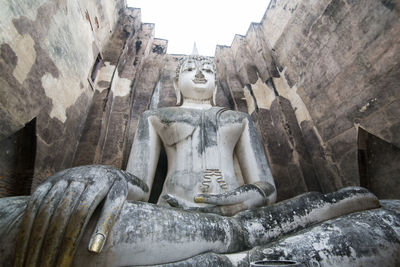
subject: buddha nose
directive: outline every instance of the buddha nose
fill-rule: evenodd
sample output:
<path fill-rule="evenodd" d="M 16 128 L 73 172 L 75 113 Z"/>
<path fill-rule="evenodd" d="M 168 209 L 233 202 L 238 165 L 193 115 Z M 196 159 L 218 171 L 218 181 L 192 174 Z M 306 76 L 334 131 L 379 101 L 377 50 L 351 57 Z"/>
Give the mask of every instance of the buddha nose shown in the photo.
<path fill-rule="evenodd" d="M 202 79 L 205 77 L 201 70 L 199 69 L 197 69 L 196 73 L 195 78 Z"/>

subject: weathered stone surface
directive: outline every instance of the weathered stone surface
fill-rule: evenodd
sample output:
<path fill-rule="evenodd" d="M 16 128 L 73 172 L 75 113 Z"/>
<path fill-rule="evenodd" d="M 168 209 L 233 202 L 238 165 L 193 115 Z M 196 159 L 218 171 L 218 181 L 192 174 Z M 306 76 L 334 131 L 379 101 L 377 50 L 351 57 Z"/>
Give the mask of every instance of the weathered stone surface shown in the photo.
<path fill-rule="evenodd" d="M 35 171 L 32 186 L 32 190 L 49 176 L 58 170 L 64 169 L 68 166 L 72 166 L 73 158 L 84 124 L 84 120 L 80 118 L 82 109 L 86 115 L 89 100 L 87 94 L 82 94 L 77 100 L 74 106 L 67 108 L 66 113 L 67 118 L 68 118 L 64 124 L 58 120 L 51 119 L 51 117 L 45 112 L 46 108 L 37 116 L 36 123 L 37 147 L 35 162 Z"/>
<path fill-rule="evenodd" d="M 71 166 L 73 158 L 93 92 L 88 81 L 93 62 L 109 38 L 119 16 L 119 10 L 124 7 L 124 1 L 102 1 L 102 5 L 98 7 L 98 1 L 73 2 L 65 1 L 5 1 L 1 3 L 3 9 L 0 26 L 2 34 L 0 38 L 0 64 L 1 68 L 0 79 L 1 87 L 0 108 L 2 115 L 0 121 L 0 140 L 11 135 L 31 120 L 36 118 L 36 125 L 37 147 L 33 182 L 34 186 L 54 172 Z"/>
<path fill-rule="evenodd" d="M 387 266 L 397 266 L 400 261 L 398 252 L 399 247 L 397 230 L 399 227 L 399 201 L 381 201 L 383 209 L 376 209 L 359 213 L 354 213 L 339 219 L 334 219 L 315 226 L 308 231 L 296 236 L 285 238 L 268 246 L 262 246 L 252 249 L 248 254 L 248 262 L 265 259 L 274 260 L 293 260 L 300 262 L 311 264 L 317 264 L 323 266 L 364 266 L 373 265 L 379 262 Z M 357 225 L 356 229 L 353 225 Z"/>
<path fill-rule="evenodd" d="M 221 107 L 225 107 L 229 109 L 234 109 L 234 103 L 231 92 L 227 86 L 226 83 L 222 82 L 218 82 L 217 86 L 218 86 L 216 98 L 216 105 Z"/>
<path fill-rule="evenodd" d="M 11 136 L 0 141 L 0 146 L 3 151 L 0 155 L 0 197 L 16 196 L 21 195 L 29 195 L 30 193 L 34 171 L 36 148 L 36 137 L 35 133 L 36 129 L 36 121 L 34 120 L 27 124 L 24 128 L 18 131 Z"/>
<path fill-rule="evenodd" d="M 167 41 L 162 39 L 154 39 L 153 42 L 148 45 L 146 57 L 144 59 L 140 71 L 137 72 L 132 84 L 133 88 L 133 91 L 128 118 L 128 122 L 124 143 L 124 150 L 122 156 L 122 167 L 125 168 L 135 133 L 139 117 L 141 113 L 148 109 L 151 103 L 153 93 L 155 90 L 160 79 L 162 68 L 164 65 L 165 55 L 167 48 Z"/>
<path fill-rule="evenodd" d="M 261 22 L 262 26 L 263 26 L 264 36 L 268 37 L 267 39 L 270 43 L 271 46 L 275 46 L 276 42 L 284 31 L 289 19 L 291 19 L 294 12 L 298 6 L 301 1 L 299 0 L 295 1 L 287 0 L 272 0 L 269 5 L 265 13 Z"/>
<path fill-rule="evenodd" d="M 127 114 L 130 109 L 131 89 L 130 80 L 120 77 L 119 70 L 124 72 L 125 76 L 134 75 L 137 68 L 131 69 L 124 63 L 128 60 L 131 63 L 139 56 L 140 48 L 133 51 L 129 49 L 138 37 L 139 38 L 141 23 L 139 9 L 126 9 L 121 15 L 117 25 L 103 53 L 103 65 L 99 70 L 97 82 L 94 84 L 96 90 L 94 95 L 89 113 L 85 123 L 85 127 L 76 152 L 73 166 L 91 164 L 98 164 L 106 162 L 111 165 L 120 166 L 122 158 L 120 153 L 124 131 L 126 124 Z M 112 151 L 103 157 L 106 144 L 108 150 L 110 146 Z M 123 125 L 116 128 L 112 121 L 114 119 Z M 112 138 L 115 134 L 116 145 Z M 110 123 L 112 128 L 109 135 Z M 123 119 L 125 114 L 125 122 Z"/>
<path fill-rule="evenodd" d="M 296 131 L 296 135 L 303 139 L 305 143 L 292 148 L 305 163 L 302 170 L 313 168 L 321 188 L 325 192 L 331 191 L 346 185 L 359 185 L 359 178 L 357 170 L 357 140 L 356 127 L 359 125 L 371 133 L 392 144 L 399 145 L 399 118 L 398 114 L 399 86 L 399 39 L 400 33 L 399 10 L 396 4 L 376 1 L 362 3 L 342 0 L 306 1 L 282 1 L 271 1 L 260 24 L 251 24 L 245 36 L 236 35 L 230 47 L 217 46 L 215 58 L 220 78 L 232 92 L 233 100 L 246 98 L 249 113 L 255 112 L 261 103 L 264 108 L 270 109 L 272 118 L 279 116 L 280 111 L 272 108 L 274 96 L 270 94 L 254 94 L 255 84 L 272 76 L 271 88 L 278 95 L 288 99 L 294 110 L 298 125 L 303 125 L 300 132 Z M 282 158 L 286 157 L 290 160 L 292 152 L 284 147 L 281 152 Z M 276 154 L 272 146 L 265 146 L 269 155 Z M 284 141 L 278 136 L 280 143 L 291 144 L 290 135 L 285 136 L 290 139 Z M 247 92 L 253 92 L 253 97 Z"/>
<path fill-rule="evenodd" d="M 357 148 L 357 130 L 354 128 L 350 128 L 350 129 L 337 136 L 329 141 L 327 150 L 331 152 L 332 157 L 334 161 L 337 165 L 340 171 L 343 186 L 358 185 L 360 181 L 358 171 Z"/>
<path fill-rule="evenodd" d="M 217 46 L 214 60 L 216 65 L 218 76 L 217 78 L 229 88 L 234 104 L 235 109 L 244 112 L 248 112 L 247 103 L 244 94 L 243 90 L 245 83 L 241 81 L 238 75 L 236 64 L 234 60 L 234 55 L 232 51 L 229 47 L 223 46 Z"/>
<path fill-rule="evenodd" d="M 176 70 L 178 66 L 180 60 L 184 59 L 184 55 L 166 55 L 163 64 L 160 76 L 158 83 L 158 99 L 153 98 L 151 102 L 155 102 L 154 104 L 154 108 L 169 107 L 177 105 L 176 93 L 174 88 L 173 81 L 176 75 Z"/>
<path fill-rule="evenodd" d="M 121 168 L 124 160 L 124 153 L 127 148 L 125 147 L 126 143 L 129 124 L 129 119 L 134 95 L 135 97 L 134 79 L 137 73 L 143 66 L 143 60 L 149 53 L 154 37 L 154 24 L 141 24 L 140 28 L 133 23 L 131 22 L 124 27 L 124 32 L 127 27 L 134 27 L 139 29 L 136 31 L 132 31 L 127 39 L 118 61 L 116 71 L 111 82 L 111 91 L 114 92 L 107 125 L 104 126 L 106 133 L 99 156 L 99 163 Z M 133 17 L 132 18 L 136 22 L 137 18 Z"/>
<path fill-rule="evenodd" d="M 369 5 L 362 6 L 354 2 L 332 1 L 318 2 L 315 6 L 318 16 L 312 15 L 308 17 L 315 19 L 311 27 L 301 19 L 309 15 L 313 9 L 306 1 L 301 3 L 302 9 L 308 11 L 304 13 L 298 9 L 289 23 L 290 27 L 282 36 L 276 45 L 281 64 L 288 66 L 288 77 L 304 89 L 302 96 L 324 140 L 328 140 L 352 127 L 355 117 L 363 121 L 364 117 L 385 104 L 392 101 L 396 94 L 388 94 L 394 86 L 388 86 L 386 90 L 379 90 L 380 86 L 387 83 L 393 83 L 396 79 L 391 73 L 398 71 L 398 60 L 392 59 L 390 63 L 383 66 L 380 62 L 393 53 L 392 51 L 398 49 L 390 36 L 399 36 L 395 32 L 399 31 L 398 12 L 387 8 L 380 2 L 374 2 Z M 314 46 L 312 54 L 305 52 L 310 41 L 319 42 Z M 374 27 L 363 28 L 366 22 Z M 298 35 L 302 32 L 308 35 Z M 348 14 L 358 14 L 357 16 Z M 320 95 L 317 99 L 313 98 Z"/>
<path fill-rule="evenodd" d="M 365 187 L 382 199 L 400 199 L 399 187 L 400 168 L 398 163 L 400 159 L 400 149 L 392 144 L 389 143 L 360 128 L 359 127 L 358 158 L 360 178 L 360 184 Z"/>
<path fill-rule="evenodd" d="M 399 4 L 394 1 L 371 1 L 360 2 L 347 0 L 297 1 L 280 0 L 271 2 L 261 22 L 251 24 L 245 36 L 236 35 L 230 47 L 217 46 L 215 58 L 218 74 L 217 104 L 251 114 L 260 131 L 277 188 L 279 201 L 309 191 L 330 192 L 348 185 L 365 185 L 382 198 L 399 198 L 400 92 L 400 37 Z M 175 105 L 176 100 L 172 80 L 181 55 L 166 55 L 167 41 L 154 38 L 154 24 L 141 23 L 140 10 L 124 8 L 125 1 L 48 2 L 41 0 L 28 2 L 18 1 L 0 3 L 7 16 L 1 15 L 0 28 L 4 34 L 0 36 L 0 146 L 7 153 L 0 155 L 0 196 L 28 193 L 33 175 L 33 188 L 56 171 L 75 165 L 98 163 L 124 168 L 140 115 L 146 110 Z M 243 266 L 254 260 L 269 257 L 273 259 L 293 259 L 304 262 L 311 258 L 325 265 L 361 264 L 368 265 L 384 262 L 395 267 L 399 262 L 398 203 L 385 203 L 383 209 L 354 214 L 315 226 L 308 230 L 267 245 L 282 234 L 292 233 L 329 216 L 334 211 L 344 211 L 337 207 L 337 195 L 309 194 L 273 207 L 245 212 L 234 218 L 179 212 L 138 202 L 127 203 L 110 242 L 137 242 L 144 246 L 150 235 L 157 236 L 159 243 L 176 241 L 179 252 L 187 253 L 182 259 L 213 249 L 222 253 L 238 251 L 260 245 L 241 257 Z M 213 254 L 204 254 L 175 265 L 213 264 L 229 266 L 230 257 Z M 169 128 L 170 134 L 161 136 L 168 145 L 192 135 L 177 134 L 164 115 L 171 113 L 172 109 L 160 109 L 158 127 Z M 157 202 L 157 192 L 162 190 L 167 162 L 163 153 L 152 194 L 151 201 Z M 353 204 L 345 203 L 346 209 L 375 208 L 376 198 L 356 198 Z M 181 114 L 189 129 L 198 119 L 195 114 Z M 244 128 L 227 119 L 222 125 L 236 130 Z M 152 245 L 154 256 L 173 254 Z M 98 186 L 103 174 L 90 176 L 91 185 Z M 183 192 L 188 194 L 193 188 L 194 174 Z M 146 264 L 148 255 L 140 247 L 137 253 Z M 309 209 L 310 203 L 323 211 L 315 214 Z M 175 162 L 184 162 L 194 155 L 190 153 Z M 9 254 L 11 248 L 2 244 L 1 251 Z M 183 181 L 187 180 L 186 173 L 175 176 Z M 23 209 L 23 203 L 17 200 L 16 209 Z M 138 158 L 135 162 L 148 163 L 146 158 Z M 82 255 L 87 253 L 87 234 Z M 114 175 L 127 173 L 113 168 Z M 154 150 L 143 148 L 141 156 Z M 262 145 L 258 143 L 257 154 L 261 155 Z M 257 157 L 247 165 L 260 163 Z M 126 186 L 117 191 L 126 195 Z M 98 66 L 93 65 L 97 58 L 102 60 Z M 98 256 L 97 263 L 105 264 Z M 287 203 L 295 203 L 288 210 Z M 216 143 L 211 137 L 206 142 Z M 205 240 L 202 245 L 198 245 L 201 238 Z M 210 122 L 207 127 L 216 129 Z M 186 241 L 195 244 L 187 247 Z M 7 232 L 15 236 L 15 230 Z"/>
<path fill-rule="evenodd" d="M 310 154 L 313 164 L 314 170 L 318 180 L 321 187 L 322 192 L 331 192 L 336 190 L 342 187 L 342 181 L 339 175 L 338 170 L 332 159 L 331 153 L 326 153 L 326 149 L 323 148 L 320 139 L 317 135 L 317 133 L 311 121 L 303 121 L 301 124 L 301 129 L 303 134 L 304 140 L 307 150 Z"/>
<path fill-rule="evenodd" d="M 358 127 L 395 146 L 400 147 L 400 79 L 400 36 L 399 5 L 394 1 L 368 1 L 364 3 L 346 0 L 300 1 L 271 1 L 260 23 L 252 23 L 244 36 L 236 34 L 231 46 L 217 46 L 215 57 L 218 75 L 217 105 L 252 114 L 256 119 L 279 191 L 281 199 L 309 190 L 331 192 L 344 186 L 361 184 L 358 169 Z M 36 151 L 34 158 L 34 187 L 52 173 L 72 165 L 99 163 L 125 168 L 129 148 L 134 136 L 139 115 L 147 109 L 174 105 L 176 100 L 172 82 L 177 64 L 182 55 L 166 55 L 167 40 L 154 39 L 154 25 L 141 22 L 140 9 L 125 8 L 125 1 L 50 2 L 43 0 L 28 2 L 19 0 L 2 3 L 3 10 L 0 25 L 3 33 L 0 38 L 0 139 L 4 141 L 35 118 Z M 101 59 L 96 79 L 89 81 L 97 56 Z M 391 186 L 396 185 L 398 173 L 383 174 Z M 378 169 L 395 164 L 380 153 L 386 160 L 373 165 Z M 15 156 L 3 155 L 4 162 L 13 162 Z M 9 186 L 15 176 L 6 174 Z"/>
<path fill-rule="evenodd" d="M 126 40 L 130 37 L 136 35 L 141 26 L 141 14 L 140 9 L 130 8 L 125 8 L 118 17 L 118 23 L 114 26 L 116 27 L 112 30 L 112 34 L 109 40 L 106 44 L 102 53 L 105 60 L 111 62 L 112 66 L 117 64 L 122 51 L 126 45 Z M 130 46 L 125 48 L 130 51 L 135 47 L 135 46 Z"/>
<path fill-rule="evenodd" d="M 140 9 L 127 8 L 121 16 L 117 27 L 109 43 L 105 49 L 104 56 L 105 63 L 99 72 L 99 81 L 95 85 L 96 91 L 89 116 L 86 122 L 84 134 L 81 139 L 75 158 L 74 165 L 93 164 L 105 164 L 120 168 L 124 166 L 136 127 L 138 115 L 147 109 L 159 74 L 154 69 L 160 69 L 163 65 L 163 58 L 166 51 L 167 41 L 159 39 L 154 39 L 154 24 L 140 23 Z"/>
<path fill-rule="evenodd" d="M 110 105 L 107 105 L 108 100 L 112 97 L 112 92 L 109 99 L 110 90 L 104 90 L 100 92 L 96 90 L 93 96 L 91 105 L 80 140 L 75 155 L 73 164 L 74 166 L 85 165 L 93 164 L 99 161 L 96 157 L 98 157 L 101 144 L 104 143 L 100 140 L 104 139 L 104 125 L 108 119 L 109 109 Z"/>
<path fill-rule="evenodd" d="M 212 253 L 204 253 L 206 254 L 201 254 L 197 256 L 190 258 L 186 260 L 174 263 L 164 264 L 160 265 L 156 265 L 154 266 L 163 267 L 199 267 L 203 266 L 218 267 L 228 267 L 232 266 L 232 262 L 225 256 L 220 254 Z"/>

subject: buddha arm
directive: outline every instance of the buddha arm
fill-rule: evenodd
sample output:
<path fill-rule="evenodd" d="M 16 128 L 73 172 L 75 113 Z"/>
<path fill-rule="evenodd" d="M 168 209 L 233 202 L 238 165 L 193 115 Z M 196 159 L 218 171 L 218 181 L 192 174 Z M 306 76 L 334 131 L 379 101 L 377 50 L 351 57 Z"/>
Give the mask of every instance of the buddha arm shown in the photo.
<path fill-rule="evenodd" d="M 156 130 L 149 120 L 149 118 L 153 115 L 154 111 L 145 111 L 140 117 L 136 132 L 134 141 L 131 149 L 127 167 L 127 171 L 133 174 L 143 181 L 148 186 L 149 190 L 148 192 L 141 191 L 136 188 L 129 186 L 129 192 L 128 199 L 146 201 L 148 200 L 151 190 L 153 182 L 161 147 L 161 142 Z"/>
<path fill-rule="evenodd" d="M 245 185 L 246 184 L 253 184 L 259 187 L 266 195 L 268 204 L 274 203 L 276 199 L 276 191 L 274 181 L 266 158 L 264 148 L 258 135 L 256 127 L 250 116 L 247 116 L 243 121 L 243 130 L 240 138 L 236 146 L 235 150 L 241 169 Z"/>

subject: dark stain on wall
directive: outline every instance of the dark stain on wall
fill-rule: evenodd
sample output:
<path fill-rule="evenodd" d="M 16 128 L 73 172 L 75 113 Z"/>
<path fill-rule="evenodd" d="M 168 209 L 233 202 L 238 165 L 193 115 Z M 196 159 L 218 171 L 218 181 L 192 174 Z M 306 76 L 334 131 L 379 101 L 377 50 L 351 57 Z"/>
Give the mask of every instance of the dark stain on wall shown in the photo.
<path fill-rule="evenodd" d="M 136 54 L 137 54 L 141 47 L 142 43 L 143 42 L 139 40 L 135 42 L 135 44 Z"/>
<path fill-rule="evenodd" d="M 4 197 L 25 195 L 29 195 L 34 174 L 34 168 L 36 149 L 36 119 L 35 119 L 25 125 L 25 127 L 15 133 L 11 136 L 0 141 L 0 146 L 1 150 L 0 157 L 0 197 Z"/>
<path fill-rule="evenodd" d="M 358 162 L 360 178 L 360 185 L 367 188 L 372 192 L 380 199 L 400 199 L 400 148 L 393 145 L 368 132 L 361 128 L 359 128 L 358 141 Z"/>
<path fill-rule="evenodd" d="M 160 152 L 160 154 L 158 162 L 154 180 L 149 199 L 148 203 L 154 203 L 156 204 L 162 191 L 164 184 L 165 179 L 167 175 L 168 166 L 168 162 L 166 153 L 164 148 L 162 148 Z"/>
<path fill-rule="evenodd" d="M 160 54 L 160 55 L 165 53 L 164 48 L 163 46 L 159 45 L 154 45 L 152 49 L 152 52 L 155 53 Z"/>
<path fill-rule="evenodd" d="M 4 43 L 2 43 L 0 47 L 0 53 L 1 57 L 5 64 L 6 65 L 2 65 L 3 67 L 7 67 L 6 66 L 11 69 L 13 69 L 15 68 L 17 64 L 18 58 L 15 53 L 9 45 L 10 44 Z"/>
<path fill-rule="evenodd" d="M 0 47 L 0 79 L 4 81 L 11 88 L 15 88 L 20 86 L 18 82 L 15 78 L 12 73 L 17 63 L 18 58 L 15 53 L 9 45 L 10 44 L 3 43 Z M 10 115 L 10 110 L 6 110 L 0 109 L 0 114 L 2 119 L 2 123 L 0 123 L 0 140 L 9 136 L 14 132 L 23 127 L 21 123 Z M 0 87 L 1 94 L 2 94 L 4 98 L 2 101 L 11 102 L 15 102 L 14 108 L 11 112 L 15 113 L 24 112 L 24 108 L 19 106 L 16 100 L 18 96 L 11 90 L 7 91 L 4 85 Z"/>
<path fill-rule="evenodd" d="M 395 3 L 393 0 L 381 0 L 381 3 L 387 8 L 392 11 L 395 7 L 396 4 Z"/>

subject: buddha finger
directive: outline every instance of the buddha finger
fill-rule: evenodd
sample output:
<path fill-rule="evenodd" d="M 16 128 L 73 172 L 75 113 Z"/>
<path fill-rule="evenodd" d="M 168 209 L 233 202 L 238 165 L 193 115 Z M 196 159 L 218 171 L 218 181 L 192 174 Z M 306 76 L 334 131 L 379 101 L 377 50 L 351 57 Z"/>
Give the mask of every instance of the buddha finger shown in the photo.
<path fill-rule="evenodd" d="M 166 194 L 162 196 L 162 199 L 168 203 L 171 207 L 179 208 L 181 209 L 188 210 L 190 206 L 190 205 L 187 204 L 186 201 L 173 195 L 169 194 Z"/>
<path fill-rule="evenodd" d="M 56 263 L 56 266 L 70 266 L 77 248 L 80 240 L 88 222 L 96 208 L 108 192 L 113 182 L 111 179 L 100 179 L 93 183 L 92 183 L 85 189 L 77 203 L 75 208 L 72 213 L 63 238 Z"/>
<path fill-rule="evenodd" d="M 118 177 L 115 181 L 108 194 L 102 209 L 101 214 L 91 238 L 89 244 L 89 251 L 96 253 L 100 253 L 103 247 L 109 233 L 115 221 L 119 215 L 123 205 L 124 204 L 128 194 L 128 186 L 126 180 L 122 177 Z"/>
<path fill-rule="evenodd" d="M 171 207 L 179 208 L 183 209 L 184 208 L 182 204 L 176 199 L 177 198 L 169 194 L 166 194 L 162 196 L 162 199 L 166 201 Z"/>
<path fill-rule="evenodd" d="M 191 207 L 184 210 L 194 212 L 211 213 L 220 215 L 224 215 L 224 214 L 222 210 L 222 206 L 210 206 L 206 207 Z"/>
<path fill-rule="evenodd" d="M 225 216 L 232 216 L 241 211 L 249 209 L 248 208 L 248 207 L 242 203 L 238 203 L 240 204 L 229 205 L 213 206 L 207 207 L 193 208 L 190 210 L 206 213 L 211 213 L 220 215 Z"/>
<path fill-rule="evenodd" d="M 36 215 L 43 200 L 52 186 L 52 183 L 46 182 L 38 186 L 38 187 L 31 196 L 27 206 L 25 210 L 24 214 L 19 230 L 16 242 L 16 248 L 14 260 L 14 267 L 24 266 L 24 262 L 26 257 L 26 250 L 27 250 L 33 223 L 35 219 Z"/>
<path fill-rule="evenodd" d="M 219 194 L 199 194 L 195 197 L 194 201 L 197 203 L 205 203 L 217 205 L 232 205 L 241 203 L 247 199 L 249 193 L 255 190 L 254 186 L 250 185 L 252 184 L 248 184 L 239 187 L 231 191 L 225 193 Z"/>
<path fill-rule="evenodd" d="M 54 184 L 61 178 L 69 177 L 71 172 L 73 172 L 73 168 L 69 168 L 71 169 L 66 169 L 58 172 L 49 177 L 48 177 L 46 181 L 51 182 Z"/>
<path fill-rule="evenodd" d="M 148 186 L 140 179 L 136 176 L 126 171 L 121 170 L 120 172 L 130 185 L 135 186 L 139 188 L 145 192 L 146 194 L 149 190 Z"/>
<path fill-rule="evenodd" d="M 55 261 L 59 250 L 65 229 L 66 228 L 72 212 L 81 195 L 85 188 L 84 184 L 80 182 L 72 182 L 67 189 L 65 193 L 64 197 L 60 202 L 51 220 L 50 224 L 48 228 L 41 252 L 41 266 L 54 266 Z"/>
<path fill-rule="evenodd" d="M 194 202 L 197 203 L 204 203 L 216 205 L 230 205 L 235 204 L 242 201 L 242 199 L 237 195 L 233 193 L 229 192 L 230 193 L 220 194 L 199 194 L 194 198 Z"/>
<path fill-rule="evenodd" d="M 59 203 L 60 199 L 64 196 L 64 192 L 68 185 L 68 181 L 61 180 L 54 185 L 48 193 L 42 203 L 40 207 L 34 222 L 32 229 L 32 233 L 30 237 L 29 246 L 27 251 L 26 266 L 40 266 L 38 263 L 39 254 L 42 246 L 45 235 L 50 219 Z"/>

